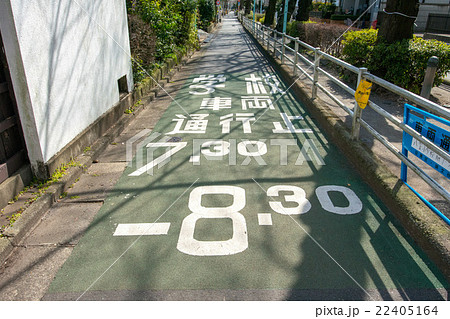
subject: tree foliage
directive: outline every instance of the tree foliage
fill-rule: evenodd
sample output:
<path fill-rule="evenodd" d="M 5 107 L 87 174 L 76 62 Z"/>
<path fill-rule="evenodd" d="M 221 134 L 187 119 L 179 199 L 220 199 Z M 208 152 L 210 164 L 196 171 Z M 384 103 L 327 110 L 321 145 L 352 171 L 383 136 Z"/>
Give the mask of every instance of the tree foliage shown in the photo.
<path fill-rule="evenodd" d="M 206 32 L 208 28 L 213 20 L 214 20 L 215 14 L 214 0 L 198 0 L 199 24 L 198 22 L 199 28 L 200 28 Z"/>
<path fill-rule="evenodd" d="M 154 64 L 155 60 L 156 44 L 156 37 L 153 30 L 149 24 L 144 22 L 138 15 L 128 14 L 128 23 L 130 43 L 131 52 L 132 56 L 133 78 L 134 83 L 138 83 L 147 77 L 146 72 L 151 68 L 150 66 Z"/>
<path fill-rule="evenodd" d="M 132 2 L 131 10 L 136 13 L 146 22 L 151 25 L 157 38 L 156 49 L 156 60 L 161 61 L 168 56 L 174 53 L 177 47 L 183 46 L 190 41 L 190 32 L 192 31 L 197 7 L 197 2 L 193 0 L 136 0 Z"/>
<path fill-rule="evenodd" d="M 130 42 L 133 59 L 133 72 L 140 77 L 144 76 L 145 72 L 142 68 L 149 70 L 155 65 L 163 63 L 169 58 L 175 58 L 177 53 L 185 51 L 187 47 L 194 47 L 198 45 L 198 37 L 196 25 L 197 10 L 198 6 L 197 0 L 127 0 L 126 2 L 129 15 L 130 33 Z M 152 45 L 145 42 L 153 41 Z M 209 3 L 212 0 L 202 0 Z M 203 12 L 208 14 L 208 9 Z"/>

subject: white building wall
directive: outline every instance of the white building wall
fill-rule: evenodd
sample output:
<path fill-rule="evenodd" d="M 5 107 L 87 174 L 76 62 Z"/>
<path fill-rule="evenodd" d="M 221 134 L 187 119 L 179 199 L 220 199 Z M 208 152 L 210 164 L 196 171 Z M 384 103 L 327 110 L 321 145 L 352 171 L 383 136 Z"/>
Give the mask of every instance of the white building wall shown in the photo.
<path fill-rule="evenodd" d="M 415 31 L 423 31 L 425 30 L 429 12 L 430 13 L 439 14 L 450 14 L 450 0 L 430 0 L 420 4 L 418 16 L 415 23 Z"/>
<path fill-rule="evenodd" d="M 15 91 L 23 95 L 17 98 L 19 111 L 24 128 L 24 134 L 29 151 L 30 159 L 33 165 L 40 161 L 46 162 L 92 123 L 119 101 L 118 79 L 127 74 L 128 90 L 133 88 L 125 0 L 87 0 L 65 1 L 39 0 L 0 0 L 0 26 L 5 43 L 5 48 Z"/>

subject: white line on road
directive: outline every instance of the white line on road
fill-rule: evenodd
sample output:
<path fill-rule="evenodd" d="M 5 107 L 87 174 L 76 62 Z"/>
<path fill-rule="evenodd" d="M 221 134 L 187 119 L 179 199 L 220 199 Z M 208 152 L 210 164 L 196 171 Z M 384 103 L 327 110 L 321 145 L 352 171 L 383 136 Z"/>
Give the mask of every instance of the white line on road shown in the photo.
<path fill-rule="evenodd" d="M 131 224 L 119 224 L 114 232 L 113 236 L 134 236 L 155 235 L 167 235 L 170 227 L 170 223 L 133 223 Z"/>

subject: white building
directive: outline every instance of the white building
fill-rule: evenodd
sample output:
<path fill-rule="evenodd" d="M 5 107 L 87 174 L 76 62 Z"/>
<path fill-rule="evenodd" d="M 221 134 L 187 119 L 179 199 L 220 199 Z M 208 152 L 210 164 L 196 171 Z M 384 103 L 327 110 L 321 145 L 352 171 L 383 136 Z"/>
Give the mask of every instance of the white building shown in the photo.
<path fill-rule="evenodd" d="M 34 0 L 0 0 L 0 32 L 4 54 L 10 77 L 10 95 L 14 95 L 29 160 L 34 173 L 40 176 L 48 174 L 48 164 L 54 162 L 62 151 L 119 102 L 120 91 L 127 92 L 131 91 L 133 86 L 125 0 L 88 0 L 66 1 Z"/>
<path fill-rule="evenodd" d="M 415 22 L 415 31 L 420 32 L 424 31 L 427 23 L 428 14 L 432 13 L 437 14 L 446 14 L 450 16 L 450 0 L 419 0 L 420 5 L 418 14 L 417 18 Z"/>

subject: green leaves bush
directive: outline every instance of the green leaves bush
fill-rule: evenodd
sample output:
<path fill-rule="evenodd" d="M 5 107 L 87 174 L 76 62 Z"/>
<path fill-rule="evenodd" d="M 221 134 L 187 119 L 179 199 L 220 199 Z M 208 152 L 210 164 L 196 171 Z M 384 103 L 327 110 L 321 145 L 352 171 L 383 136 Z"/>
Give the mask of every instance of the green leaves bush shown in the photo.
<path fill-rule="evenodd" d="M 437 86 L 441 84 L 446 73 L 450 71 L 450 45 L 440 41 L 434 40 L 426 40 L 416 37 L 389 45 L 382 42 L 377 43 L 377 30 L 363 30 L 361 31 L 351 31 L 344 35 L 343 45 L 344 45 L 342 58 L 349 63 L 358 67 L 366 67 L 372 73 L 388 81 L 411 91 L 415 93 L 419 93 L 424 79 L 428 59 L 432 56 L 436 56 L 440 59 L 435 79 L 433 85 Z"/>
<path fill-rule="evenodd" d="M 214 1 L 212 0 L 198 0 L 199 24 L 199 28 L 207 32 L 208 28 L 215 17 L 215 10 Z"/>
<path fill-rule="evenodd" d="M 260 21 L 261 19 L 265 17 L 265 14 L 257 13 L 255 13 L 255 17 L 256 21 Z M 247 17 L 248 19 L 253 20 L 253 12 L 252 12 L 248 14 Z"/>
<path fill-rule="evenodd" d="M 197 0 L 126 0 L 127 5 L 130 30 L 130 43 L 133 60 L 133 70 L 135 83 L 141 81 L 147 73 L 157 66 L 164 63 L 168 59 L 176 57 L 177 53 L 184 52 L 189 48 L 198 46 L 198 38 L 196 25 L 197 9 Z"/>
<path fill-rule="evenodd" d="M 439 59 L 439 63 L 434 83 L 435 86 L 442 84 L 444 77 L 450 69 L 450 45 L 447 44 L 441 41 L 433 40 L 425 40 L 421 38 L 416 38 L 409 44 L 410 53 L 410 57 L 409 61 L 411 65 L 411 70 L 410 77 L 418 79 L 420 84 L 415 91 L 420 90 L 421 84 L 423 81 L 428 60 L 432 56 L 437 56 Z"/>
<path fill-rule="evenodd" d="M 344 36 L 344 40 L 342 40 L 343 48 L 343 56 L 346 62 L 358 67 L 368 67 L 370 58 L 371 58 L 373 49 L 377 39 L 377 30 L 371 29 L 365 29 L 360 31 L 351 31 L 347 32 Z"/>
<path fill-rule="evenodd" d="M 335 11 L 337 7 L 336 7 L 335 3 L 319 3 L 318 6 L 318 11 L 321 11 L 322 13 L 322 18 L 326 19 L 330 19 L 331 15 L 334 14 Z"/>
<path fill-rule="evenodd" d="M 190 30 L 194 21 L 196 12 L 197 4 L 195 0 L 140 0 L 135 2 L 134 8 L 143 20 L 152 26 L 157 38 L 156 49 L 156 61 L 163 61 L 169 55 L 176 52 L 176 46 L 184 45 L 188 42 Z"/>

